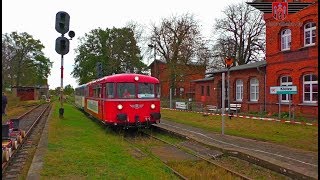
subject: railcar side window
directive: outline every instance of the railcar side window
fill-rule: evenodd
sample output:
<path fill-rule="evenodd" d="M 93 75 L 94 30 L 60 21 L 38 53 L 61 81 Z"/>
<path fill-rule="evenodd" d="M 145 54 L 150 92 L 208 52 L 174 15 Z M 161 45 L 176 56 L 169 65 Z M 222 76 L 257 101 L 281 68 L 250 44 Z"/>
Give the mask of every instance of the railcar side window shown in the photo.
<path fill-rule="evenodd" d="M 85 87 L 85 96 L 87 96 L 88 98 L 89 94 L 89 87 Z"/>
<path fill-rule="evenodd" d="M 114 88 L 114 83 L 107 83 L 106 86 L 106 90 L 107 88 L 106 93 L 106 97 L 109 98 L 114 98 L 115 93 Z"/>
<path fill-rule="evenodd" d="M 135 91 L 136 93 L 135 84 L 133 83 L 117 83 L 117 94 L 119 98 L 135 98 Z"/>
<path fill-rule="evenodd" d="M 102 89 L 100 85 L 97 87 L 97 97 L 101 98 L 102 96 L 101 97 Z"/>
<path fill-rule="evenodd" d="M 75 90 L 75 95 L 79 95 L 79 89 L 77 87 Z"/>
<path fill-rule="evenodd" d="M 97 87 L 95 85 L 93 88 L 93 97 L 97 97 Z"/>
<path fill-rule="evenodd" d="M 146 83 L 139 83 L 138 86 L 138 98 L 155 98 L 154 84 Z"/>
<path fill-rule="evenodd" d="M 88 86 L 88 91 L 89 95 L 87 96 L 92 97 L 93 97 L 93 90 L 95 90 L 91 87 L 89 88 Z"/>
<path fill-rule="evenodd" d="M 99 85 L 97 85 L 93 87 L 93 97 L 101 98 L 101 86 Z"/>

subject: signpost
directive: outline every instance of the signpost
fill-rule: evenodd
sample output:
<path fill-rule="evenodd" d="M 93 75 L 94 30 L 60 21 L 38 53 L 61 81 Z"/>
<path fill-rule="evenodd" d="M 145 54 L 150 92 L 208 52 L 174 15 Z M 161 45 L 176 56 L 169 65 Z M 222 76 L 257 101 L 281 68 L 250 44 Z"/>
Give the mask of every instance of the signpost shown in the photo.
<path fill-rule="evenodd" d="M 297 94 L 297 86 L 274 86 L 270 87 L 270 94 L 278 94 L 279 96 L 279 117 L 278 115 L 279 119 L 280 119 L 281 110 L 280 112 L 281 106 L 281 94 Z M 290 95 L 288 96 L 289 98 L 289 121 L 291 117 L 291 102 Z"/>

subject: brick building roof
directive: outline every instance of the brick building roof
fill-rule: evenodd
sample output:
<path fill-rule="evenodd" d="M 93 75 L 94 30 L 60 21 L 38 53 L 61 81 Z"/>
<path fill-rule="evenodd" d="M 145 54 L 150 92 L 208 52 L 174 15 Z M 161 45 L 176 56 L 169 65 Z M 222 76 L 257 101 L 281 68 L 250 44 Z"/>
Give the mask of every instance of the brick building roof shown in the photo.
<path fill-rule="evenodd" d="M 264 59 L 264 61 L 260 61 L 253 63 L 247 64 L 236 66 L 231 67 L 230 70 L 231 71 L 235 71 L 249 69 L 253 68 L 262 67 L 267 65 L 267 63 Z M 215 70 L 211 72 L 205 73 L 208 74 L 214 74 L 218 73 L 227 72 L 227 68 L 223 68 L 225 69 Z"/>
<path fill-rule="evenodd" d="M 230 71 L 236 71 L 250 69 L 260 67 L 265 67 L 267 65 L 266 61 L 258 61 L 258 62 L 247 64 L 236 66 L 230 68 Z M 211 75 L 219 73 L 227 72 L 227 68 L 223 68 L 225 69 L 215 70 L 211 72 L 206 73 L 206 75 Z M 192 82 L 200 82 L 211 81 L 215 78 L 213 77 L 206 77 L 202 79 L 199 79 L 191 81 Z"/>

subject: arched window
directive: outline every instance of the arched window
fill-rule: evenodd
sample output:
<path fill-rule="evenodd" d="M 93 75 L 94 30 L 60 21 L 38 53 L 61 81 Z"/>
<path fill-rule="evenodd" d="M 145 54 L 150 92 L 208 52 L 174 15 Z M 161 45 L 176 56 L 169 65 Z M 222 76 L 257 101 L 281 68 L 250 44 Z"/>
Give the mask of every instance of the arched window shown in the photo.
<path fill-rule="evenodd" d="M 250 101 L 258 101 L 259 97 L 259 82 L 257 78 L 253 78 L 251 79 L 250 80 Z"/>
<path fill-rule="evenodd" d="M 243 81 L 239 79 L 236 81 L 236 101 L 242 101 L 243 97 Z"/>
<path fill-rule="evenodd" d="M 316 23 L 312 22 L 311 22 L 304 24 L 304 45 L 307 46 L 314 45 L 316 40 Z"/>
<path fill-rule="evenodd" d="M 292 86 L 292 78 L 289 76 L 282 76 L 280 79 L 280 86 Z M 290 101 L 291 99 L 292 101 L 292 95 L 290 94 L 290 96 L 289 95 L 289 94 L 282 94 L 281 97 L 281 102 L 289 102 L 289 98 L 290 97 Z"/>
<path fill-rule="evenodd" d="M 291 42 L 291 30 L 289 29 L 283 29 L 285 30 L 281 31 L 281 48 L 282 52 L 284 50 L 290 50 Z"/>
<path fill-rule="evenodd" d="M 303 102 L 306 103 L 317 103 L 318 99 L 318 79 L 316 75 L 312 74 L 306 74 L 308 75 L 304 75 L 303 80 Z"/>

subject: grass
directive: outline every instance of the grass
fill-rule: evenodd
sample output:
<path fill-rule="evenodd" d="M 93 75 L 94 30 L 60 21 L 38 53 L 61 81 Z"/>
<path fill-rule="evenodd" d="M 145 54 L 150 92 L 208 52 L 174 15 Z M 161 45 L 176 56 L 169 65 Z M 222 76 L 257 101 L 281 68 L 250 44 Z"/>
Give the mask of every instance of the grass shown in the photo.
<path fill-rule="evenodd" d="M 48 146 L 43 169 L 41 173 L 42 178 L 50 177 L 51 178 L 71 178 L 76 179 L 80 178 L 101 179 L 174 179 L 175 177 L 171 171 L 163 165 L 161 161 L 146 156 L 137 158 L 132 154 L 134 147 L 127 143 L 123 138 L 107 128 L 105 128 L 90 120 L 82 113 L 70 105 L 65 103 L 64 107 L 65 111 L 64 115 L 64 119 L 59 119 L 58 107 L 53 105 L 53 115 L 49 122 Z"/>
<path fill-rule="evenodd" d="M 313 126 L 309 126 L 289 124 L 279 123 L 257 120 L 243 118 L 239 118 L 233 117 L 231 121 L 227 116 L 225 119 L 225 128 L 224 130 L 225 134 L 248 138 L 253 139 L 275 143 L 286 146 L 310 151 L 318 152 L 318 127 Z M 191 112 L 179 111 L 171 111 L 163 108 L 161 114 L 163 119 L 169 120 L 190 125 L 196 127 L 219 133 L 221 133 L 221 116 L 204 116 L 201 114 Z"/>
<path fill-rule="evenodd" d="M 235 171 L 241 174 L 243 174 L 253 179 L 266 180 L 279 180 L 284 179 L 282 180 L 289 179 L 289 178 L 283 175 L 261 167 L 250 163 L 248 162 L 237 158 L 225 156 L 222 156 L 222 157 L 215 160 L 215 162 Z"/>
<path fill-rule="evenodd" d="M 224 169 L 222 169 L 207 162 L 203 160 L 202 160 L 197 161 L 171 162 L 169 163 L 172 167 L 180 172 L 182 172 L 184 176 L 188 177 L 190 179 L 224 179 L 229 180 L 240 179 L 242 178 L 236 177 Z"/>

